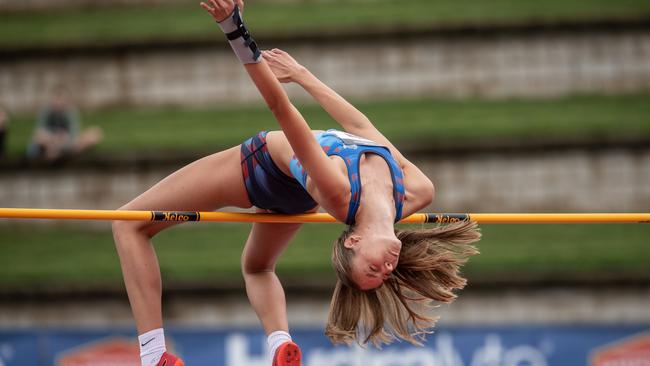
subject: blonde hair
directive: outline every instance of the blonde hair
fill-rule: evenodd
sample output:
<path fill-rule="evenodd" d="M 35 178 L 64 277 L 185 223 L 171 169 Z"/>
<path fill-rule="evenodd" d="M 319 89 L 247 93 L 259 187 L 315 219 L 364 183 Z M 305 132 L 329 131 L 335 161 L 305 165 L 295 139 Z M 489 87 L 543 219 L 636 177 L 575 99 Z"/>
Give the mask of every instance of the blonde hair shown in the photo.
<path fill-rule="evenodd" d="M 449 303 L 457 297 L 452 290 L 462 289 L 468 281 L 459 274 L 459 267 L 466 262 L 468 257 L 479 252 L 472 244 L 480 239 L 480 233 L 475 222 L 460 222 L 416 230 L 396 230 L 396 236 L 402 241 L 402 248 L 397 266 L 390 277 L 379 287 L 373 290 L 363 291 L 352 281 L 350 276 L 353 251 L 344 247 L 344 242 L 354 230 L 352 226 L 343 232 L 333 247 L 332 263 L 338 278 L 331 302 L 328 320 L 325 332 L 332 342 L 349 344 L 355 341 L 361 344 L 371 342 L 377 346 L 390 343 L 396 339 L 401 339 L 420 346 L 426 334 L 430 333 L 439 317 L 431 315 L 431 309 L 436 306 L 435 302 Z"/>

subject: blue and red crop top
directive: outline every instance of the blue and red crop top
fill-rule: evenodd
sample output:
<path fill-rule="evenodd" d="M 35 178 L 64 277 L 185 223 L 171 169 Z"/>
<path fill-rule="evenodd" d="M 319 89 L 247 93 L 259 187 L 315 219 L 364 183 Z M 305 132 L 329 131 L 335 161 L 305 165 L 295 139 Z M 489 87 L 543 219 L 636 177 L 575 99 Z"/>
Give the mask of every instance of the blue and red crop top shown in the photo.
<path fill-rule="evenodd" d="M 355 216 L 360 205 L 361 195 L 361 186 L 359 170 L 360 158 L 364 153 L 372 153 L 381 156 L 388 164 L 391 174 L 396 212 L 395 223 L 401 219 L 405 192 L 402 171 L 387 147 L 379 146 L 376 142 L 341 131 L 331 129 L 315 136 L 317 140 L 328 156 L 336 155 L 342 158 L 346 165 L 351 189 L 351 197 L 346 220 L 346 224 L 351 225 L 355 223 Z M 301 185 L 306 189 L 306 182 L 308 174 L 298 159 L 294 156 L 290 162 L 290 169 L 292 174 Z"/>

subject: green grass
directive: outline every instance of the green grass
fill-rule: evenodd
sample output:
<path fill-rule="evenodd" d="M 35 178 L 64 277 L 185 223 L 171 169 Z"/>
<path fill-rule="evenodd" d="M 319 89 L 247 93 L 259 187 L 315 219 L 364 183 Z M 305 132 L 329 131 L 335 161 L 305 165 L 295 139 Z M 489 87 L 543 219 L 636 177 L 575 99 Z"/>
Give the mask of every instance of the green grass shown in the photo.
<path fill-rule="evenodd" d="M 501 100 L 400 100 L 357 103 L 381 131 L 399 146 L 407 147 L 413 144 L 435 146 L 440 142 L 466 144 L 485 139 L 546 139 L 579 137 L 588 138 L 631 136 L 650 136 L 650 94 L 620 96 L 582 96 L 542 100 L 509 99 Z M 86 126 L 95 125 L 102 127 L 106 138 L 94 153 L 99 154 L 118 154 L 147 151 L 211 151 L 235 145 L 261 129 L 278 129 L 278 125 L 264 106 L 224 109 L 118 109 L 83 113 L 83 121 Z M 8 144 L 9 155 L 15 158 L 23 154 L 27 142 L 32 132 L 34 115 L 20 115 L 12 119 Z M 316 105 L 305 105 L 299 108 L 314 129 L 336 127 L 335 122 Z"/>
<path fill-rule="evenodd" d="M 464 271 L 472 279 L 499 278 L 503 279 L 524 277 L 557 279 L 577 277 L 605 277 L 609 275 L 634 274 L 648 278 L 650 274 L 650 252 L 647 239 L 650 235 L 650 225 L 482 225 L 484 239 L 478 244 L 481 254 L 472 258 Z M 121 285 L 119 264 L 108 228 L 93 230 L 61 226 L 52 228 L 26 225 L 0 225 L 0 288 L 66 286 Z M 250 225 L 202 223 L 167 230 L 154 239 L 164 278 L 171 283 L 206 283 L 239 280 L 239 257 Z M 291 278 L 325 280 L 333 278 L 329 262 L 331 243 L 341 230 L 341 225 L 312 225 L 306 225 L 279 262 L 278 270 L 282 278 Z"/>
<path fill-rule="evenodd" d="M 406 3 L 390 0 L 323 0 L 276 3 L 272 1 L 251 1 L 247 3 L 245 14 L 249 26 L 260 40 L 269 35 L 304 33 L 338 33 L 373 28 L 397 29 L 408 23 L 410 28 L 425 25 L 488 22 L 512 22 L 613 17 L 634 17 L 650 14 L 650 2 L 643 0 L 548 0 L 544 1 L 524 0 L 494 0 L 486 1 L 464 0 L 411 0 Z M 198 1 L 189 3 L 169 5 L 91 8 L 87 9 L 51 10 L 27 13 L 2 14 L 0 25 L 0 46 L 26 46 L 86 44 L 99 44 L 107 42 L 127 42 L 157 39 L 208 38 L 221 39 L 218 29 L 211 19 L 198 5 Z"/>

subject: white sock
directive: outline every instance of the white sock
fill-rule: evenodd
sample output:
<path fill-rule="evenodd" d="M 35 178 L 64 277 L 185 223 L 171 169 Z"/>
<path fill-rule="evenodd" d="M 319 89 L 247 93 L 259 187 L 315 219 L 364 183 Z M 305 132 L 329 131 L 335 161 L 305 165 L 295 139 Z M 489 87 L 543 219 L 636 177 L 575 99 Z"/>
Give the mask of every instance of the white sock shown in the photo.
<path fill-rule="evenodd" d="M 155 366 L 160 360 L 163 354 L 166 350 L 163 327 L 146 332 L 138 337 L 140 348 L 141 366 Z"/>
<path fill-rule="evenodd" d="M 275 331 L 268 335 L 267 340 L 268 348 L 270 353 L 271 361 L 274 357 L 277 349 L 284 343 L 292 340 L 290 334 L 284 331 Z"/>

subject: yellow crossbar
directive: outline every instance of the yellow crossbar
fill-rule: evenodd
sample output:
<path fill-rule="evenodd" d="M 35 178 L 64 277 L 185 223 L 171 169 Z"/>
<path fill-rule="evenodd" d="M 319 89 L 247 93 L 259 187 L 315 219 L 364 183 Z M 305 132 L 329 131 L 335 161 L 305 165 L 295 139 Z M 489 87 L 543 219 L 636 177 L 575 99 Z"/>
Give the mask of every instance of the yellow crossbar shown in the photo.
<path fill-rule="evenodd" d="M 107 210 L 44 209 L 25 208 L 0 208 L 0 218 L 11 219 L 43 219 L 66 220 L 117 220 L 182 222 L 189 221 L 290 223 L 333 223 L 337 221 L 330 214 L 321 213 L 292 215 L 257 213 L 213 212 L 179 211 L 143 211 Z M 461 221 L 472 221 L 488 224 L 564 224 L 587 223 L 650 223 L 650 213 L 462 213 L 458 214 L 436 213 L 416 213 L 401 220 L 400 223 L 447 223 Z"/>

